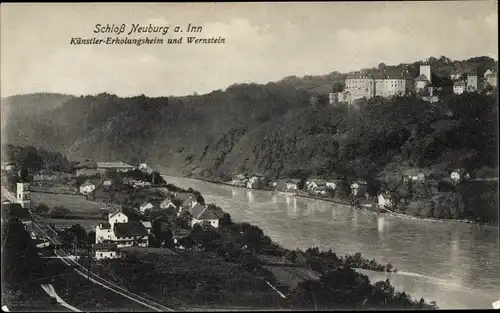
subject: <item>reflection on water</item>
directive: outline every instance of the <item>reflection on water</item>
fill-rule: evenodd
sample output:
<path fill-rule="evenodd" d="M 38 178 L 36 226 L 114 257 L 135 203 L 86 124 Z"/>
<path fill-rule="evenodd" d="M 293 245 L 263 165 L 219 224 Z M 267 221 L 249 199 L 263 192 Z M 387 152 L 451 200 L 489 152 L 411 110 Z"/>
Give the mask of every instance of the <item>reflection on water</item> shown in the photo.
<path fill-rule="evenodd" d="M 353 210 L 353 214 L 352 223 L 353 228 L 357 228 L 358 226 L 358 214 L 357 210 Z"/>
<path fill-rule="evenodd" d="M 246 193 L 248 202 L 251 203 L 255 202 L 254 201 L 254 195 L 252 190 L 248 190 Z"/>
<path fill-rule="evenodd" d="M 396 287 L 415 296 L 436 301 L 441 308 L 487 308 L 491 308 L 491 303 L 500 297 L 500 270 L 498 228 L 450 222 L 431 222 L 419 220 L 413 220 L 390 216 L 375 216 L 368 213 L 337 204 L 299 197 L 283 196 L 275 196 L 268 192 L 255 190 L 241 196 L 232 194 L 231 187 L 192 180 L 166 177 L 167 182 L 186 188 L 191 187 L 201 192 L 207 201 L 215 203 L 231 214 L 234 221 L 246 221 L 259 226 L 273 239 L 285 247 L 305 249 L 315 245 L 322 249 L 330 249 L 339 255 L 360 252 L 369 259 L 373 258 L 383 264 L 390 263 L 398 269 L 398 274 L 390 276 L 391 281 Z M 386 278 L 387 273 L 375 273 L 371 278 L 377 280 Z M 308 212 L 301 215 L 301 210 Z"/>
<path fill-rule="evenodd" d="M 236 187 L 232 187 L 231 189 L 232 195 L 233 198 L 237 197 L 237 194 L 238 192 Z"/>
<path fill-rule="evenodd" d="M 384 230 L 385 220 L 383 216 L 379 216 L 377 219 L 377 227 L 378 235 L 379 239 L 383 240 L 384 236 Z"/>

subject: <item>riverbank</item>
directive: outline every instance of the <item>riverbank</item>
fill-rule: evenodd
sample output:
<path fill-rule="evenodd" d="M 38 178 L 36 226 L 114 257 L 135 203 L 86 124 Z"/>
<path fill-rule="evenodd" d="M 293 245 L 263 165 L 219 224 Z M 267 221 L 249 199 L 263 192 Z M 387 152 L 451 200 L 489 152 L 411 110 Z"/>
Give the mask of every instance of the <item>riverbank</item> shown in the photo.
<path fill-rule="evenodd" d="M 423 217 L 415 216 L 392 210 L 386 209 L 389 212 L 385 213 L 379 213 L 361 206 L 352 206 L 351 202 L 346 200 L 336 199 L 329 197 L 321 197 L 296 193 L 298 192 L 292 193 L 263 188 L 261 189 L 252 188 L 248 188 L 243 186 L 238 186 L 225 182 L 196 177 L 182 177 L 184 178 L 207 182 L 220 185 L 225 185 L 238 188 L 249 190 L 267 191 L 272 193 L 285 194 L 292 194 L 298 197 L 311 199 L 350 206 L 360 210 L 378 215 L 387 216 L 387 215 L 402 218 L 419 220 L 431 222 L 452 222 L 466 224 L 474 224 L 479 226 L 488 227 L 498 227 L 498 223 L 488 223 L 466 219 L 441 219 L 437 218 Z"/>

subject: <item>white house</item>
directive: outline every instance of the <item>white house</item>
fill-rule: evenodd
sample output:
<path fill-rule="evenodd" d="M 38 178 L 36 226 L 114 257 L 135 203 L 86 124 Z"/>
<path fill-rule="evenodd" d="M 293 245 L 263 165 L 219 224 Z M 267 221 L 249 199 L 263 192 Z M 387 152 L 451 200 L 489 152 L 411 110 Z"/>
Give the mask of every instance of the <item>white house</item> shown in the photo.
<path fill-rule="evenodd" d="M 264 175 L 260 174 L 256 174 L 252 176 L 251 176 L 246 183 L 246 187 L 249 188 L 258 188 L 262 187 L 264 179 Z"/>
<path fill-rule="evenodd" d="M 189 210 L 189 211 L 192 217 L 191 223 L 191 227 L 192 227 L 196 224 L 201 224 L 205 222 L 206 222 L 210 223 L 211 227 L 218 228 L 219 224 L 219 219 L 216 214 L 211 211 L 206 205 L 201 205 L 197 203 Z"/>
<path fill-rule="evenodd" d="M 102 244 L 96 244 L 94 248 L 95 252 L 95 256 L 94 254 L 96 260 L 109 259 L 115 259 L 120 257 L 120 254 L 117 245 L 112 243 L 104 244 L 100 243 Z"/>
<path fill-rule="evenodd" d="M 383 207 L 390 206 L 392 203 L 389 194 L 385 193 L 380 193 L 378 197 L 378 206 L 381 208 L 385 208 Z"/>
<path fill-rule="evenodd" d="M 146 227 L 141 222 L 129 221 L 127 216 L 120 211 L 117 211 L 113 213 L 109 213 L 107 223 L 101 223 L 95 227 L 96 237 L 96 244 L 103 243 L 116 243 L 118 248 L 136 245 L 144 247 L 147 247 L 149 243 L 148 238 L 149 233 Z"/>
<path fill-rule="evenodd" d="M 160 207 L 162 209 L 166 209 L 170 207 L 174 209 L 176 209 L 177 208 L 170 197 L 167 197 L 166 199 L 161 202 Z"/>
<path fill-rule="evenodd" d="M 325 184 L 326 188 L 333 190 L 337 189 L 336 188 L 336 186 L 335 182 L 327 181 Z"/>
<path fill-rule="evenodd" d="M 144 202 L 140 207 L 140 209 L 139 209 L 141 213 L 145 213 L 148 209 L 149 210 L 153 209 L 154 205 L 149 202 Z"/>
<path fill-rule="evenodd" d="M 149 235 L 151 233 L 152 225 L 153 224 L 149 221 L 142 221 L 141 223 L 143 224 L 146 229 Z"/>
<path fill-rule="evenodd" d="M 425 179 L 425 175 L 423 172 L 419 172 L 415 169 L 408 169 L 410 170 L 406 170 L 403 174 L 403 178 L 404 182 L 413 181 L 424 181 Z"/>
<path fill-rule="evenodd" d="M 81 185 L 79 189 L 81 194 L 82 194 L 86 195 L 91 193 L 91 192 L 95 190 L 96 187 L 95 184 L 89 182 L 85 182 L 85 183 Z"/>
<path fill-rule="evenodd" d="M 308 190 L 313 190 L 319 187 L 325 187 L 327 182 L 321 179 L 311 179 L 306 181 L 306 186 Z"/>
<path fill-rule="evenodd" d="M 489 75 L 494 73 L 489 69 L 487 69 L 484 74 L 483 76 L 484 76 L 485 78 Z"/>
<path fill-rule="evenodd" d="M 107 180 L 103 181 L 102 185 L 106 187 L 108 187 L 112 185 L 112 181 L 110 180 Z"/>
<path fill-rule="evenodd" d="M 466 83 L 464 82 L 457 82 L 453 84 L 453 90 L 454 94 L 455 94 L 459 95 L 464 93 L 466 89 Z"/>
<path fill-rule="evenodd" d="M 299 181 L 297 179 L 293 179 L 285 182 L 286 188 L 286 190 L 298 190 Z"/>
<path fill-rule="evenodd" d="M 318 187 L 317 187 L 311 190 L 311 192 L 315 195 L 320 195 L 324 196 L 328 194 L 328 192 L 326 188 L 326 186 L 320 186 Z"/>
<path fill-rule="evenodd" d="M 465 180 L 470 178 L 470 175 L 467 173 L 462 169 L 457 169 L 453 171 L 452 171 L 450 175 L 450 179 L 454 182 L 457 182 Z"/>
<path fill-rule="evenodd" d="M 140 164 L 138 169 L 149 174 L 151 174 L 153 172 L 151 168 L 152 167 L 149 167 L 146 163 L 142 163 Z"/>

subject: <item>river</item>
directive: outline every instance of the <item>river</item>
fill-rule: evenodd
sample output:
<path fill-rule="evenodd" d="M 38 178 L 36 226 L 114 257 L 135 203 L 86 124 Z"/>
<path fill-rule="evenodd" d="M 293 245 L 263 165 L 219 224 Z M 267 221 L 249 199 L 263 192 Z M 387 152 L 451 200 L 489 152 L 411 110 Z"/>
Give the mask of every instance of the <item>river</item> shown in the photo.
<path fill-rule="evenodd" d="M 499 228 L 495 227 L 456 223 L 451 221 L 424 221 L 391 216 L 378 216 L 351 208 L 345 205 L 265 191 L 251 190 L 190 179 L 164 176 L 167 182 L 186 189 L 192 187 L 203 195 L 207 204 L 214 203 L 230 213 L 233 220 L 240 222 L 245 221 L 258 226 L 271 238 L 286 248 L 293 249 L 297 248 L 304 249 L 315 246 L 326 250 L 330 249 L 339 255 L 360 252 L 366 257 L 384 264 L 389 262 L 398 269 L 398 273 L 386 273 L 363 271 L 373 281 L 384 280 L 388 277 L 397 290 L 403 290 L 415 297 L 423 297 L 428 301 L 436 301 L 440 309 L 490 309 L 494 301 L 500 299 L 500 279 Z"/>

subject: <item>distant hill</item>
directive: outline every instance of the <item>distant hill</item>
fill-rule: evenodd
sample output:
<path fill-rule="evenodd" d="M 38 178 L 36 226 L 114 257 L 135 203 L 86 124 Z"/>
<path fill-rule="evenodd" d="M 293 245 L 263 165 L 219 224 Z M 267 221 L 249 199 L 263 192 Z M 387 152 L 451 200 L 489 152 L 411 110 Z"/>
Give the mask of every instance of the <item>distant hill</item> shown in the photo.
<path fill-rule="evenodd" d="M 143 161 L 176 175 L 193 175 L 209 178 L 226 178 L 235 172 L 262 172 L 274 177 L 294 176 L 303 174 L 324 175 L 340 174 L 360 176 L 374 176 L 397 156 L 409 166 L 429 166 L 435 163 L 447 162 L 452 166 L 497 166 L 497 116 L 496 95 L 473 94 L 460 96 L 448 95 L 439 104 L 430 104 L 412 97 L 392 99 L 373 99 L 352 107 L 330 106 L 326 95 L 334 86 L 342 83 L 346 74 L 334 72 L 324 76 L 287 77 L 280 81 L 264 85 L 252 84 L 234 84 L 224 91 L 220 90 L 197 96 L 149 98 L 144 96 L 124 98 L 104 93 L 94 96 L 60 98 L 59 104 L 36 114 L 25 114 L 23 119 L 9 120 L 6 127 L 8 141 L 17 145 L 40 147 L 63 153 L 71 160 L 93 159 L 103 161 L 121 160 L 133 165 Z M 444 58 L 430 59 L 429 63 L 436 63 L 435 74 L 453 70 L 456 64 L 477 66 L 478 74 L 497 63 L 486 56 L 462 61 L 452 61 Z M 408 68 L 410 72 L 418 68 L 419 62 L 408 65 L 398 65 L 394 68 Z M 375 70 L 381 67 L 387 70 L 390 66 L 380 65 Z"/>
<path fill-rule="evenodd" d="M 4 133 L 4 125 L 8 124 L 12 126 L 30 122 L 38 117 L 59 107 L 65 102 L 74 96 L 55 93 L 33 93 L 35 94 L 18 95 L 7 97 L 1 99 L 1 115 L 2 135 L 6 137 L 10 135 L 15 136 L 16 133 Z M 5 130 L 10 130 L 14 127 L 9 127 Z"/>

